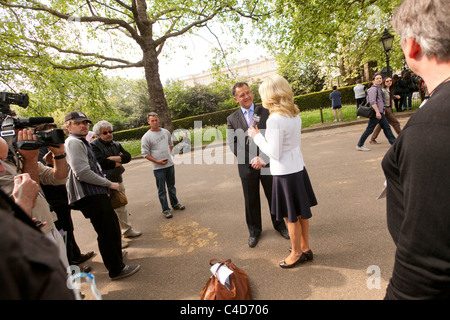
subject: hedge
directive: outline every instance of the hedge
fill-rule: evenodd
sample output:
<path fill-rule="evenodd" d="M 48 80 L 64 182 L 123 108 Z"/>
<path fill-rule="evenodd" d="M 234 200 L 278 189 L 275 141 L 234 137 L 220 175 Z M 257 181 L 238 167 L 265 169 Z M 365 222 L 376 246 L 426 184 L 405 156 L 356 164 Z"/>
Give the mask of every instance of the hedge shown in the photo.
<path fill-rule="evenodd" d="M 300 108 L 300 112 L 305 111 L 315 110 L 317 109 L 331 107 L 331 101 L 329 98 L 329 94 L 334 90 L 325 90 L 323 91 L 306 94 L 294 97 L 294 103 Z M 342 95 L 341 100 L 342 104 L 354 104 L 356 103 L 354 91 L 353 92 L 354 85 L 343 87 L 338 88 Z M 365 84 L 367 88 L 367 83 L 365 83 Z"/>
<path fill-rule="evenodd" d="M 189 117 L 172 121 L 175 130 L 178 129 L 190 129 L 194 128 L 194 121 L 202 121 L 203 127 L 210 126 L 218 126 L 226 124 L 226 118 L 232 113 L 238 109 L 238 107 L 234 108 L 196 116 Z M 329 95 L 333 90 L 325 90 L 323 91 L 306 94 L 294 97 L 294 101 L 301 111 L 299 112 L 331 107 L 331 100 L 329 99 Z M 114 139 L 118 141 L 139 139 L 150 129 L 149 125 L 133 129 L 114 132 Z M 342 104 L 354 104 L 356 103 L 353 89 L 354 85 L 343 87 L 338 88 L 342 95 L 341 100 Z"/>
<path fill-rule="evenodd" d="M 185 118 L 172 121 L 173 127 L 174 125 L 174 130 L 179 129 L 190 129 L 194 128 L 195 121 L 201 121 L 203 127 L 210 126 L 216 126 L 226 124 L 226 120 L 229 115 L 238 109 L 238 107 L 230 109 L 204 114 Z M 140 139 L 150 128 L 149 124 L 146 126 L 133 129 L 125 130 L 114 132 L 114 138 L 116 141 L 131 140 Z"/>

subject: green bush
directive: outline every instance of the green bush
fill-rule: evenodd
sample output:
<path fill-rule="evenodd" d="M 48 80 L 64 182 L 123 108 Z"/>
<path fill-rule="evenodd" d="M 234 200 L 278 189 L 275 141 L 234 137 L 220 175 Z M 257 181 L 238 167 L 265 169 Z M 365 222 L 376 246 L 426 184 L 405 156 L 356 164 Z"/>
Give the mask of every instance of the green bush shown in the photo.
<path fill-rule="evenodd" d="M 294 99 L 294 101 L 299 108 L 301 112 L 304 111 L 315 110 L 317 109 L 331 107 L 331 100 L 329 99 L 329 95 L 333 90 L 323 90 L 325 91 L 318 92 L 297 96 Z M 353 89 L 354 85 L 350 85 L 352 86 L 341 87 L 337 89 L 342 95 L 341 100 L 342 104 L 354 104 L 356 103 Z"/>

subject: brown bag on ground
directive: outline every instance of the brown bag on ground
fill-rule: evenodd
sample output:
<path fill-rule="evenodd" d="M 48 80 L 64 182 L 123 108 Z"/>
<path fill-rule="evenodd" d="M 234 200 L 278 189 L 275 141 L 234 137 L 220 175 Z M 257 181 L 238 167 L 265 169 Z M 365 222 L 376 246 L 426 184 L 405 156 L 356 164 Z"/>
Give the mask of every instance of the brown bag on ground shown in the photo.
<path fill-rule="evenodd" d="M 230 259 L 225 261 L 220 259 L 214 259 L 209 262 L 211 266 L 218 262 L 222 263 L 216 271 L 216 274 L 211 276 L 208 280 L 205 286 L 201 292 L 201 300 L 251 300 L 251 291 L 248 279 L 248 277 L 244 271 L 232 263 Z M 229 276 L 230 284 L 230 291 L 227 287 L 220 283 L 219 279 L 217 277 L 217 273 L 222 266 L 224 265 L 234 272 Z"/>

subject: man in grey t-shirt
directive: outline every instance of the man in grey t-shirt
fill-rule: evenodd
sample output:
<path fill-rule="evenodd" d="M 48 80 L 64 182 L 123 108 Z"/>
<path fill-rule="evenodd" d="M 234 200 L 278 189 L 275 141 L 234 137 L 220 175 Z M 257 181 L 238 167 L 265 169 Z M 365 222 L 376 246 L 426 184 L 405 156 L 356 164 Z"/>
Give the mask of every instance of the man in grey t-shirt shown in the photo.
<path fill-rule="evenodd" d="M 176 194 L 174 164 L 171 154 L 173 149 L 173 143 L 171 135 L 168 130 L 159 127 L 159 118 L 157 114 L 151 111 L 147 116 L 147 120 L 150 125 L 150 130 L 145 133 L 141 140 L 141 152 L 144 157 L 153 163 L 153 170 L 158 190 L 158 194 L 162 209 L 162 212 L 166 218 L 172 218 L 173 216 L 168 205 L 166 190 L 166 184 L 169 195 L 169 198 L 172 208 L 176 210 L 184 210 L 185 206 L 181 205 L 178 200 Z"/>

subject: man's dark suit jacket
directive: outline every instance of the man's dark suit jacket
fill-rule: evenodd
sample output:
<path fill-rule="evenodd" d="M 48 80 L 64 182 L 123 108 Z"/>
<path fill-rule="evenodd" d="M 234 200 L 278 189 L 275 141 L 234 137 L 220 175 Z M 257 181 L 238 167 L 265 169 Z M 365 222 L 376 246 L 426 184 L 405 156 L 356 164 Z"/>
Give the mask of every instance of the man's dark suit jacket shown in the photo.
<path fill-rule="evenodd" d="M 228 143 L 232 152 L 234 153 L 238 161 L 238 168 L 240 177 L 245 179 L 248 178 L 258 178 L 260 174 L 270 175 L 270 170 L 268 166 L 269 162 L 269 157 L 264 154 L 256 145 L 253 140 L 247 134 L 248 126 L 240 107 L 239 109 L 227 117 L 227 127 Z M 254 114 L 259 115 L 260 119 L 257 125 L 258 129 L 264 134 L 266 127 L 266 122 L 269 116 L 269 111 L 260 105 L 255 105 Z M 257 156 L 258 156 L 264 160 L 267 166 L 259 171 L 251 168 L 250 161 Z"/>

